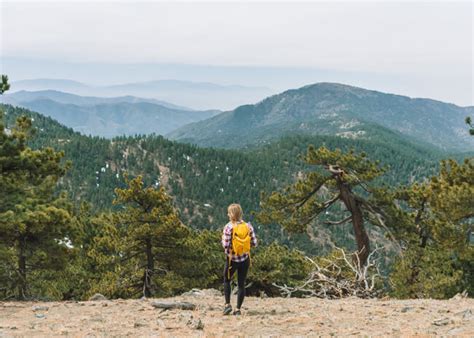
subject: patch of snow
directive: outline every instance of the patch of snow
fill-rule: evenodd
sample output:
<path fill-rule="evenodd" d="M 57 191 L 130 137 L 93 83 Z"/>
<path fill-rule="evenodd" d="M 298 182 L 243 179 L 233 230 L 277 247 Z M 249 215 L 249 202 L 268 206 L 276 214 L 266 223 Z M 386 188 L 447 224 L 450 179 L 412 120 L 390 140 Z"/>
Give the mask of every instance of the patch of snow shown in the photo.
<path fill-rule="evenodd" d="M 366 132 L 362 130 L 358 130 L 360 131 L 348 131 L 344 132 L 336 133 L 336 136 L 341 136 L 339 137 L 347 138 L 356 139 L 366 134 Z"/>
<path fill-rule="evenodd" d="M 360 122 L 356 120 L 352 120 L 339 126 L 340 129 L 349 129 L 358 125 L 360 125 Z"/>
<path fill-rule="evenodd" d="M 318 118 L 321 119 L 328 119 L 333 118 L 338 116 L 338 114 L 334 112 L 330 113 L 320 114 Z"/>

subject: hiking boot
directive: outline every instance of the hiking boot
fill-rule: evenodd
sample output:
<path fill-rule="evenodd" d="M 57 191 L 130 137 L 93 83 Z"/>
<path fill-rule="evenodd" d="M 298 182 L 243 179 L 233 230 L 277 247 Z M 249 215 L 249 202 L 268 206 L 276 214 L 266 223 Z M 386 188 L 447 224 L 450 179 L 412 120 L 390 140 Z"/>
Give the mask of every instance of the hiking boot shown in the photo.
<path fill-rule="evenodd" d="M 234 315 L 240 316 L 241 314 L 241 313 L 240 309 L 238 309 L 234 311 L 233 314 Z"/>
<path fill-rule="evenodd" d="M 224 309 L 223 312 L 224 315 L 229 315 L 232 311 L 232 306 L 230 304 L 226 304 Z"/>

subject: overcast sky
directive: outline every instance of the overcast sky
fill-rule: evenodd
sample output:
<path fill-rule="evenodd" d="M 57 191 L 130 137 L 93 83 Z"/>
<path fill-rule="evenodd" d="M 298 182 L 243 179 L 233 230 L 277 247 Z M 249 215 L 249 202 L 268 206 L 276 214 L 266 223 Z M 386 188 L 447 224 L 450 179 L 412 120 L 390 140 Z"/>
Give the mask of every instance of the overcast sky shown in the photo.
<path fill-rule="evenodd" d="M 381 89 L 391 89 L 412 96 L 427 96 L 463 105 L 474 105 L 473 88 L 473 7 L 472 1 L 458 2 L 357 2 L 285 2 L 241 3 L 104 2 L 41 2 L 1 1 L 1 55 L 4 60 L 8 58 L 45 60 L 67 63 L 186 64 L 197 65 L 294 67 L 336 71 L 361 77 L 356 83 L 364 83 L 364 76 L 378 76 Z M 413 80 L 409 89 L 388 82 L 405 77 Z M 10 69 L 2 62 L 3 70 L 15 73 L 16 69 Z M 250 77 L 247 84 L 256 84 Z M 38 70 L 30 78 L 42 73 Z"/>

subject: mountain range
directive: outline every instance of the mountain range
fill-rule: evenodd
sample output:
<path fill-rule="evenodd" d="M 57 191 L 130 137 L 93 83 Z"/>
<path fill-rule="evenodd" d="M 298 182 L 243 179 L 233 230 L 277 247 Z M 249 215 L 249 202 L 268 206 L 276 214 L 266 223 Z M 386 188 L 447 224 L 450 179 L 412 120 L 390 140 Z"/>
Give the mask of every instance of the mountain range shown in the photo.
<path fill-rule="evenodd" d="M 430 99 L 414 98 L 386 93 L 335 83 L 318 83 L 290 90 L 269 97 L 255 104 L 242 105 L 233 110 L 223 112 L 215 110 L 207 111 L 196 111 L 159 100 L 128 95 L 115 97 L 82 96 L 51 90 L 30 92 L 20 91 L 2 96 L 3 102 L 25 107 L 51 117 L 81 133 L 108 137 L 154 133 L 164 135 L 171 139 L 206 147 L 233 148 L 247 148 L 266 144 L 287 135 L 329 135 L 345 138 L 369 140 L 377 136 L 378 130 L 382 127 L 409 141 L 428 147 L 435 146 L 439 151 L 456 152 L 472 151 L 474 144 L 474 139 L 470 137 L 463 119 L 474 114 L 474 107 L 462 107 Z M 66 81 L 61 85 L 80 88 L 83 84 L 72 81 Z M 59 80 L 45 80 L 45 86 L 57 84 Z M 182 88 L 183 82 L 176 81 L 176 88 Z M 127 85 L 115 87 L 127 90 Z M 144 85 L 143 95 L 148 87 Z M 165 86 L 172 86 L 169 81 Z M 28 84 L 39 84 L 35 81 Z M 158 81 L 154 85 L 161 86 Z"/>
<path fill-rule="evenodd" d="M 234 110 L 225 112 L 204 120 L 187 125 L 168 134 L 169 138 L 202 146 L 210 146 L 226 148 L 237 148 L 267 143 L 288 134 L 325 135 L 334 135 L 347 138 L 360 139 L 369 139 L 378 125 L 387 128 L 421 144 L 430 145 L 446 151 L 471 151 L 474 147 L 474 139 L 470 137 L 464 122 L 465 117 L 474 112 L 474 107 L 462 107 L 429 99 L 414 98 L 378 92 L 336 83 L 317 83 L 269 97 L 257 104 L 241 106 Z"/>

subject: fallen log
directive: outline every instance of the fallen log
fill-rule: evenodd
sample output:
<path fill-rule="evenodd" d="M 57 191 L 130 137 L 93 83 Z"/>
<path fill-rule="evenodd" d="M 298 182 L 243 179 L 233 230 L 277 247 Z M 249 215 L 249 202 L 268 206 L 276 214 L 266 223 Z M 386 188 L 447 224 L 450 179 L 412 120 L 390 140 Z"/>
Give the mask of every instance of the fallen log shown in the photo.
<path fill-rule="evenodd" d="M 159 309 L 168 310 L 172 309 L 189 310 L 194 310 L 196 309 L 196 305 L 188 302 L 156 302 L 156 301 L 151 303 L 152 306 Z"/>

